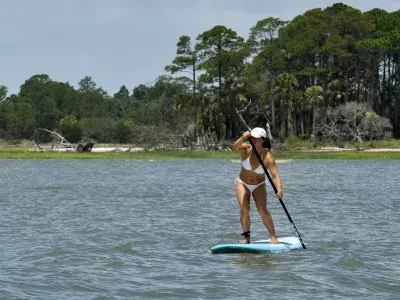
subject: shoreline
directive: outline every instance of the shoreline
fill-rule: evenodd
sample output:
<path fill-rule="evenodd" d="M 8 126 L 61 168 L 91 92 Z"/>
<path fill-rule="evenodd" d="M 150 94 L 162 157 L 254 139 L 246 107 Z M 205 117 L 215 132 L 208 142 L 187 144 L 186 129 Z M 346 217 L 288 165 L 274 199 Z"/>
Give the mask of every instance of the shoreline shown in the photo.
<path fill-rule="evenodd" d="M 198 151 L 178 150 L 172 151 L 150 150 L 146 150 L 142 148 L 112 147 L 105 147 L 93 148 L 91 152 L 53 151 L 40 152 L 38 151 L 30 151 L 24 147 L 15 147 L 9 148 L 0 146 L 0 159 L 143 159 L 147 160 L 174 159 L 221 159 L 236 160 L 240 158 L 239 154 L 232 151 Z M 322 149 L 293 149 L 289 150 L 277 149 L 271 149 L 276 161 L 304 159 L 335 159 L 362 160 L 367 159 L 371 160 L 390 159 L 400 160 L 400 149 L 396 148 L 389 148 L 369 149 L 363 150 L 357 149 L 326 148 Z"/>
<path fill-rule="evenodd" d="M 74 148 L 51 149 L 52 144 L 44 144 L 39 147 L 32 143 L 26 142 L 14 145 L 9 144 L 4 142 L 0 143 L 0 158 L 19 159 L 147 159 L 151 160 L 158 159 L 223 159 L 236 160 L 241 156 L 229 149 L 213 151 L 199 150 L 191 150 L 187 148 L 177 148 L 171 149 L 155 148 L 147 148 L 132 144 L 109 144 L 99 143 L 94 145 L 90 152 L 76 152 Z M 357 159 L 361 160 L 366 159 L 400 159 L 400 143 L 395 142 L 391 142 L 386 144 L 376 144 L 374 149 L 370 144 L 363 147 L 349 144 L 344 147 L 328 146 L 322 146 L 313 148 L 308 145 L 296 145 L 273 148 L 272 152 L 277 161 L 299 159 Z"/>
<path fill-rule="evenodd" d="M 142 152 L 149 153 L 166 152 L 164 153 L 181 152 L 193 153 L 200 152 L 230 152 L 230 150 L 191 150 L 188 148 L 172 148 L 168 149 L 156 148 L 149 148 L 126 145 L 115 145 L 100 144 L 94 146 L 89 153 L 133 153 Z M 279 147 L 271 149 L 274 152 L 315 152 L 319 153 L 330 152 L 400 152 L 400 147 L 381 147 L 377 148 L 367 147 L 363 148 L 357 147 L 349 147 L 345 148 L 337 147 L 324 146 L 315 148 L 305 147 Z M 46 151 L 40 151 L 37 147 L 30 145 L 31 146 L 23 145 L 0 145 L 0 153 L 9 152 L 15 152 L 46 153 L 78 153 L 71 148 L 53 149 L 48 145 L 43 145 L 42 149 Z"/>
<path fill-rule="evenodd" d="M 365 149 L 347 148 L 345 149 L 343 148 L 323 147 L 318 149 L 311 149 L 289 150 L 273 150 L 276 151 L 292 151 L 315 152 L 336 152 L 349 151 L 370 152 L 400 152 L 400 148 L 377 148 Z M 139 147 L 130 148 L 126 147 L 100 147 L 98 148 L 93 148 L 90 152 L 97 153 L 102 153 L 125 152 L 158 152 L 161 150 L 146 150 L 145 148 Z M 180 149 L 179 151 L 186 152 L 197 152 L 193 151 L 184 149 Z M 175 150 L 166 150 L 165 152 L 177 151 Z M 58 150 L 54 150 L 50 152 L 59 152 Z M 66 150 L 61 150 L 61 152 L 69 152 Z M 206 152 L 208 151 L 203 151 Z"/>

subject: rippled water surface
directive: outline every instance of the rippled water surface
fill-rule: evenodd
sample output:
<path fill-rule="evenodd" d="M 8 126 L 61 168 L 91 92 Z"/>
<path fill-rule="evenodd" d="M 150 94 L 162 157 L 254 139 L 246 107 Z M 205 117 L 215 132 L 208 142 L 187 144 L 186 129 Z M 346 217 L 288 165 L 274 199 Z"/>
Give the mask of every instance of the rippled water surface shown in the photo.
<path fill-rule="evenodd" d="M 7 160 L 2 159 L 0 165 L 0 299 L 278 299 L 400 299 L 400 161 L 297 160 L 279 165 L 284 185 L 286 205 L 308 249 L 280 253 L 257 255 L 252 254 L 214 255 L 209 252 L 210 246 L 215 243 L 236 241 L 236 234 L 241 232 L 237 202 L 234 193 L 234 178 L 239 170 L 239 164 L 226 160 Z M 278 236 L 297 236 L 278 201 L 270 196 L 272 190 L 269 185 L 268 207 L 273 215 Z M 252 235 L 255 240 L 269 237 L 252 203 Z"/>

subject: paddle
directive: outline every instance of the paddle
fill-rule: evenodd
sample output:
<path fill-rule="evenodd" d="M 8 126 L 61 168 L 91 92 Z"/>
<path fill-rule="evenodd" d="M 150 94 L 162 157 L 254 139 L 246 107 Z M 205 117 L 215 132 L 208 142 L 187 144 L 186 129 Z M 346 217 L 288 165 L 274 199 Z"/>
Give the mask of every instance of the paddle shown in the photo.
<path fill-rule="evenodd" d="M 255 153 L 260 163 L 260 164 L 264 170 L 264 171 L 267 176 L 270 183 L 274 190 L 275 194 L 279 193 L 274 183 L 265 166 L 254 145 L 250 138 L 249 137 L 249 141 L 253 149 L 255 149 L 254 153 Z M 306 247 L 294 223 L 284 203 L 280 197 L 279 199 L 280 203 L 284 210 L 289 220 L 293 226 L 298 236 L 300 242 L 304 250 Z"/>

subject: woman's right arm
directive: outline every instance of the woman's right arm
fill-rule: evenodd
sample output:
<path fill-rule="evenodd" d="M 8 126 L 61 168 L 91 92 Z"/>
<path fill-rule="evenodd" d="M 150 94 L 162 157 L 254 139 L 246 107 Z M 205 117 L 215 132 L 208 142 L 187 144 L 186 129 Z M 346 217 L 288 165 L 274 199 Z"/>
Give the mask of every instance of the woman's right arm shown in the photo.
<path fill-rule="evenodd" d="M 251 137 L 251 132 L 249 131 L 247 131 L 240 137 L 236 140 L 233 146 L 233 151 L 235 152 L 239 152 L 244 149 L 248 148 L 250 146 L 247 144 L 243 145 L 243 142 L 247 139 Z"/>

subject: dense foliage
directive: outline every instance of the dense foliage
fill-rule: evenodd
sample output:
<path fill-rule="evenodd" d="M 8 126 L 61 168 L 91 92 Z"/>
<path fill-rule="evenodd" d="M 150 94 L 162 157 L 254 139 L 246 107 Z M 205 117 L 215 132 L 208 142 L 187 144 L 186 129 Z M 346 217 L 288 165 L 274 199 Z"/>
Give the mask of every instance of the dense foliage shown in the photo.
<path fill-rule="evenodd" d="M 224 26 L 216 26 L 198 35 L 194 42 L 189 36 L 180 36 L 177 45 L 177 55 L 165 69 L 170 75 L 162 75 L 151 85 L 139 85 L 130 90 L 124 85 L 115 95 L 110 95 L 95 83 L 90 76 L 83 77 L 76 89 L 68 83 L 54 81 L 46 74 L 33 75 L 21 85 L 19 93 L 7 96 L 7 88 L 0 85 L 0 139 L 32 139 L 35 129 L 42 128 L 58 131 L 72 142 L 89 139 L 99 142 L 112 142 L 146 144 L 173 144 L 178 146 L 209 145 L 235 138 L 246 129 L 239 116 L 250 126 L 270 126 L 273 137 L 282 140 L 294 136 L 320 142 L 333 139 L 339 143 L 348 140 L 378 139 L 393 136 L 400 139 L 400 11 L 390 13 L 380 9 L 363 12 L 343 4 L 339 3 L 325 9 L 312 9 L 290 21 L 284 21 L 270 17 L 259 21 L 250 29 L 247 41 L 231 29 Z"/>

